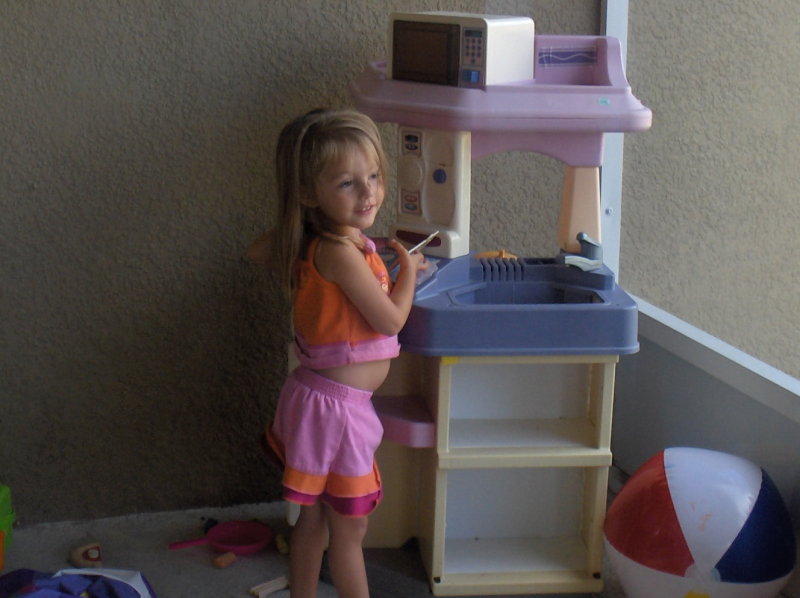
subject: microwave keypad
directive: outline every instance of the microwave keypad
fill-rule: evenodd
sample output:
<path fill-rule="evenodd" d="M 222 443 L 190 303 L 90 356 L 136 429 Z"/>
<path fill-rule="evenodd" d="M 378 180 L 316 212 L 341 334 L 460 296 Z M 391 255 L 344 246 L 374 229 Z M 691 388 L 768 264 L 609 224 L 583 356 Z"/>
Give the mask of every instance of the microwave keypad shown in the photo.
<path fill-rule="evenodd" d="M 463 36 L 463 50 L 464 66 L 470 65 L 474 66 L 478 66 L 482 65 L 485 50 L 484 46 L 483 31 L 478 29 L 465 29 Z"/>
<path fill-rule="evenodd" d="M 460 81 L 460 85 L 466 87 L 480 87 L 482 83 L 482 72 L 484 68 L 485 60 L 485 50 L 484 31 L 480 29 L 464 29 L 463 33 Z"/>

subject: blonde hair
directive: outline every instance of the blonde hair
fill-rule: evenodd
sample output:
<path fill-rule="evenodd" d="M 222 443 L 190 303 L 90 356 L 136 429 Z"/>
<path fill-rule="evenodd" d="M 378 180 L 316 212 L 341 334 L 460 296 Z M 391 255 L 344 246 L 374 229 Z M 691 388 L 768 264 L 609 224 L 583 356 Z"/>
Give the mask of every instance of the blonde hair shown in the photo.
<path fill-rule="evenodd" d="M 278 196 L 278 208 L 275 250 L 277 254 L 281 281 L 285 289 L 291 293 L 297 286 L 297 262 L 304 254 L 313 237 L 329 234 L 326 219 L 319 209 L 308 205 L 314 194 L 318 179 L 328 166 L 337 162 L 345 155 L 357 149 L 374 154 L 378 164 L 379 174 L 382 180 L 386 181 L 386 160 L 377 126 L 370 118 L 363 114 L 352 110 L 313 110 L 292 121 L 284 127 L 279 137 L 276 152 L 276 169 Z"/>

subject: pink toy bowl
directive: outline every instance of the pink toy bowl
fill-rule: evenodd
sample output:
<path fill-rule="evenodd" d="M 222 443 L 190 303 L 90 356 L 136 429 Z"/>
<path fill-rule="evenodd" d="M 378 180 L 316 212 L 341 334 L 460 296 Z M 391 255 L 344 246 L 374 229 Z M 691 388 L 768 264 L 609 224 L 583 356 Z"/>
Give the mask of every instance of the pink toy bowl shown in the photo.
<path fill-rule="evenodd" d="M 208 544 L 217 552 L 231 552 L 238 556 L 255 554 L 265 549 L 273 539 L 273 531 L 268 525 L 255 521 L 231 521 L 217 524 L 208 531 L 206 537 L 170 543 L 168 547 L 171 551 L 194 546 Z"/>

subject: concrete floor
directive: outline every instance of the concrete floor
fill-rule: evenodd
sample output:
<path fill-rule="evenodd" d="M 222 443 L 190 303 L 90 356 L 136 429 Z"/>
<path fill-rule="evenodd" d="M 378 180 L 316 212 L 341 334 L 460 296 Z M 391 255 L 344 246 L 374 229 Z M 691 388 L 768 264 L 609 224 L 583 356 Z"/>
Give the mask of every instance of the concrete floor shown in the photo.
<path fill-rule="evenodd" d="M 170 542 L 202 537 L 204 524 L 210 517 L 219 521 L 260 519 L 280 530 L 285 507 L 280 502 L 223 509 L 206 509 L 166 513 L 145 514 L 78 522 L 62 522 L 20 527 L 14 530 L 13 542 L 6 555 L 4 572 L 25 568 L 46 572 L 54 572 L 71 567 L 67 558 L 73 548 L 93 542 L 100 543 L 103 568 L 140 571 L 150 583 L 158 598 L 230 598 L 247 596 L 251 587 L 288 573 L 287 560 L 273 548 L 256 555 L 238 558 L 236 562 L 224 569 L 215 568 L 211 562 L 216 554 L 206 545 L 172 551 L 167 548 Z M 336 595 L 332 587 L 323 584 L 320 594 L 322 598 Z"/>
<path fill-rule="evenodd" d="M 251 587 L 288 574 L 288 559 L 273 548 L 256 555 L 240 557 L 230 566 L 220 569 L 211 564 L 216 554 L 207 546 L 197 546 L 176 550 L 168 550 L 169 543 L 203 536 L 204 523 L 210 518 L 220 521 L 257 519 L 267 523 L 280 533 L 288 533 L 285 522 L 286 504 L 277 502 L 220 509 L 205 509 L 165 513 L 144 514 L 79 522 L 64 522 L 18 527 L 14 530 L 13 542 L 6 555 L 4 573 L 17 569 L 26 568 L 51 573 L 71 567 L 67 557 L 73 548 L 93 542 L 99 542 L 104 568 L 140 571 L 150 583 L 158 598 L 245 598 Z M 372 598 L 427 598 L 431 595 L 419 557 L 415 550 L 370 549 L 365 551 Z M 623 594 L 613 579 L 608 579 L 602 598 L 621 598 Z M 320 585 L 319 598 L 334 598 L 336 593 L 332 586 L 323 581 Z M 276 598 L 288 598 L 288 589 L 272 594 Z M 571 598 L 560 594 L 558 598 Z"/>

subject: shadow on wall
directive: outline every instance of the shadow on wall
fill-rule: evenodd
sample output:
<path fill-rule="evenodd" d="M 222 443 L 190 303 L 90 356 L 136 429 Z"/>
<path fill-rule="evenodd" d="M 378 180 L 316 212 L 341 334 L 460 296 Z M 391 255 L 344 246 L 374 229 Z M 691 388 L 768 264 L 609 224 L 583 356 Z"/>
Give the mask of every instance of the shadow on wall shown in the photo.
<path fill-rule="evenodd" d="M 286 300 L 268 275 L 243 260 L 243 251 L 271 216 L 273 143 L 284 120 L 311 107 L 346 102 L 342 65 L 363 64 L 384 35 L 376 30 L 370 40 L 352 33 L 347 15 L 318 10 L 308 17 L 305 8 L 289 1 L 247 6 L 228 1 L 201 8 L 190 2 L 110 7 L 95 1 L 80 12 L 50 3 L 3 5 L 0 34 L 8 60 L 0 102 L 9 119 L 1 121 L 5 151 L 3 246 L 4 313 L 2 406 L 2 479 L 13 491 L 22 523 L 256 501 L 278 497 L 278 481 L 261 457 L 258 438 L 284 376 L 289 335 Z M 274 21 L 304 26 L 267 27 Z M 321 60 L 319 45 L 331 48 Z"/>
<path fill-rule="evenodd" d="M 244 248 L 271 219 L 273 143 L 284 121 L 312 107 L 350 105 L 345 85 L 368 61 L 385 56 L 385 25 L 389 9 L 448 9 L 435 1 L 396 7 L 365 1 L 309 6 L 290 0 L 244 4 L 230 0 L 200 6 L 189 0 L 114 4 L 90 0 L 80 10 L 54 2 L 3 3 L 0 7 L 1 76 L 0 125 L 5 167 L 0 182 L 4 333 L 0 338 L 5 383 L 0 388 L 1 481 L 11 487 L 19 520 L 28 523 L 250 502 L 278 497 L 278 481 L 261 457 L 257 438 L 284 378 L 289 333 L 286 302 L 269 276 L 243 261 Z M 579 22 L 568 16 L 597 3 L 568 3 L 542 2 L 543 22 Z M 530 230 L 507 215 L 511 230 L 495 233 L 512 247 L 524 244 Z M 457 8 L 477 12 L 500 10 L 491 3 L 467 2 Z M 526 15 L 531 9 L 528 2 L 502 8 Z M 580 23 L 595 22 L 595 8 Z M 521 193 L 512 183 L 502 192 Z"/>

